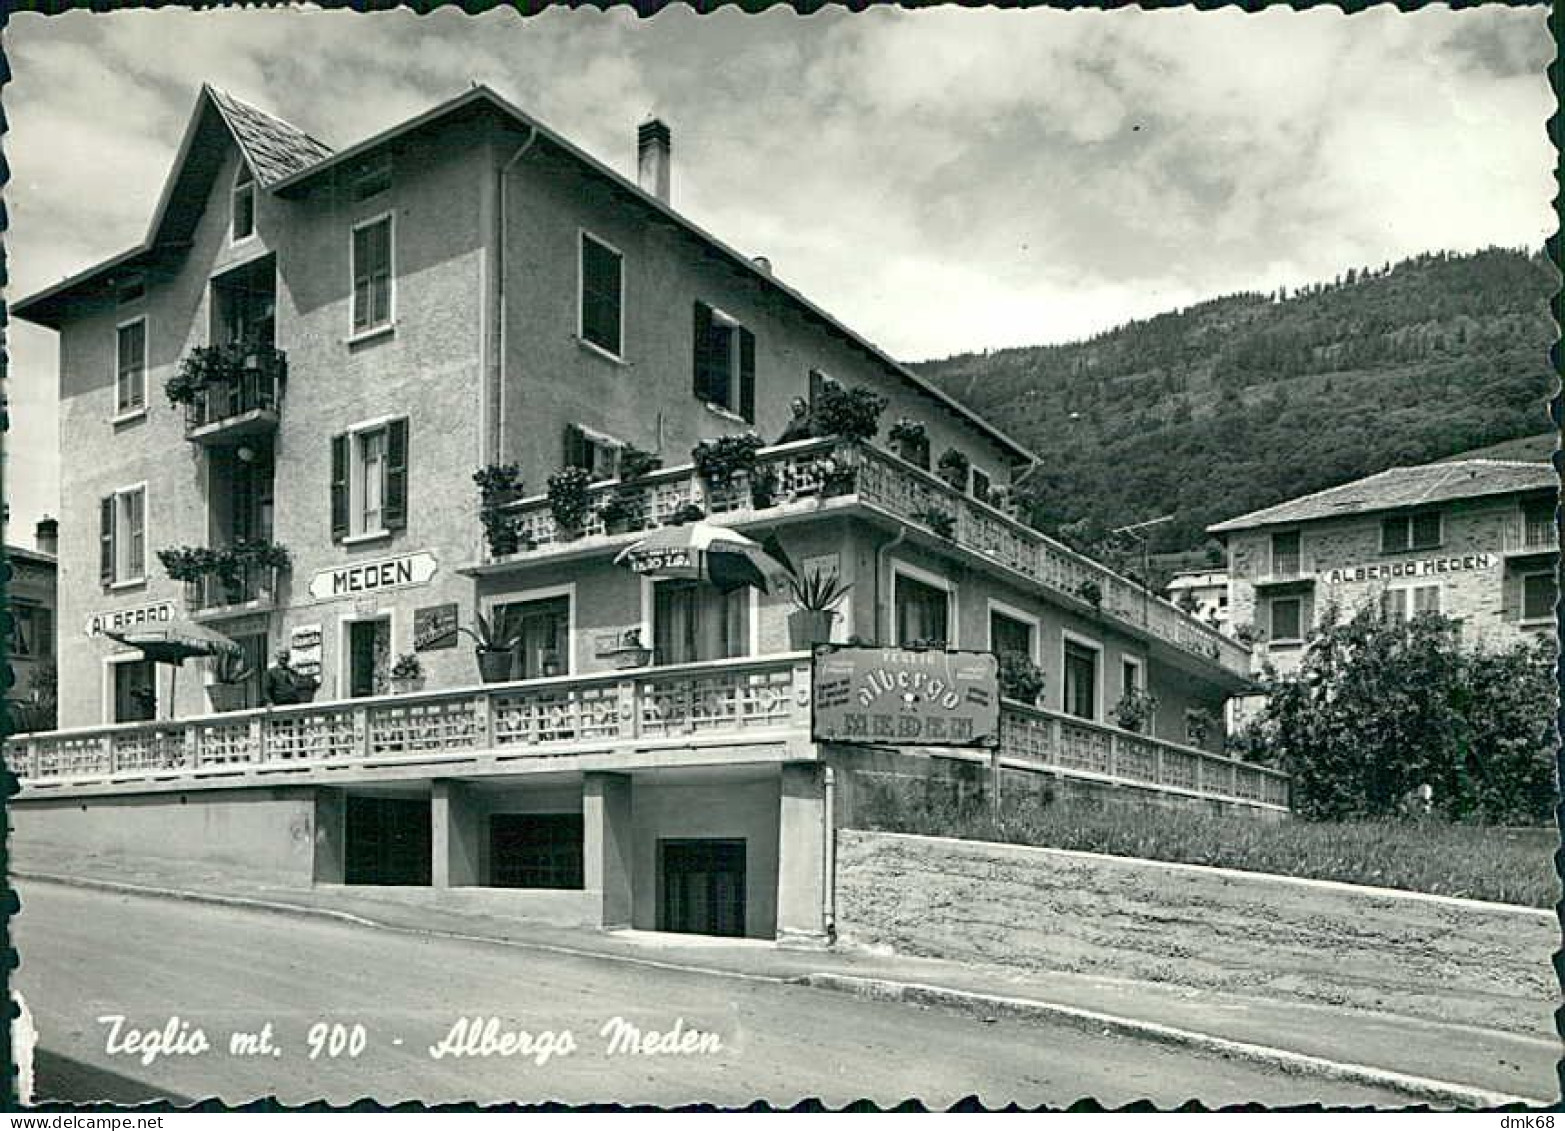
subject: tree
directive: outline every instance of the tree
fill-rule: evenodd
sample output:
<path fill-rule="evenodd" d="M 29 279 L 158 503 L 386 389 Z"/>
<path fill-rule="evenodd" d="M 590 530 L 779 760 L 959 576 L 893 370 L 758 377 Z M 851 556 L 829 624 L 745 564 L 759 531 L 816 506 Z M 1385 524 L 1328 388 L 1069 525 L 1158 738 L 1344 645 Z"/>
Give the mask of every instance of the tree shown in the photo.
<path fill-rule="evenodd" d="M 1426 784 L 1433 787 L 1435 810 L 1450 819 L 1495 823 L 1547 821 L 1554 799 L 1553 654 L 1550 644 L 1524 644 L 1499 653 L 1463 651 L 1456 621 L 1426 613 L 1405 622 L 1370 605 L 1345 622 L 1336 609 L 1329 609 L 1312 635 L 1299 670 L 1285 675 L 1267 672 L 1268 702 L 1243 745 L 1292 774 L 1294 808 L 1303 817 L 1327 821 L 1395 816 L 1404 798 Z"/>

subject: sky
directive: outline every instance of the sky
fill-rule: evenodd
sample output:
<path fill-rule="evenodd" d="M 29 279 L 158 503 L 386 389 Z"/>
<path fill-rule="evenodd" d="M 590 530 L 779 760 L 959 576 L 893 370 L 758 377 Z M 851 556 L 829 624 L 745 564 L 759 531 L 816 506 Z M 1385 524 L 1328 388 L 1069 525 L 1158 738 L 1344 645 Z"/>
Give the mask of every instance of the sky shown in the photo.
<path fill-rule="evenodd" d="M 629 10 L 553 9 L 539 16 L 236 10 L 13 15 L 4 38 L 13 78 L 5 89 L 9 297 L 20 298 L 141 242 L 203 80 L 344 148 L 483 81 L 619 171 L 634 176 L 635 125 L 655 113 L 673 129 L 674 206 L 735 248 L 771 259 L 775 274 L 896 357 L 911 361 L 991 348 L 1065 341 L 1228 292 L 1291 287 L 1426 250 L 1540 245 L 1553 229 L 1546 9 L 1292 11 L 899 9 L 697 16 L 683 5 L 642 21 Z M 34 519 L 58 509 L 56 337 L 19 321 L 9 328 L 11 432 L 5 440 L 11 542 L 30 546 Z"/>

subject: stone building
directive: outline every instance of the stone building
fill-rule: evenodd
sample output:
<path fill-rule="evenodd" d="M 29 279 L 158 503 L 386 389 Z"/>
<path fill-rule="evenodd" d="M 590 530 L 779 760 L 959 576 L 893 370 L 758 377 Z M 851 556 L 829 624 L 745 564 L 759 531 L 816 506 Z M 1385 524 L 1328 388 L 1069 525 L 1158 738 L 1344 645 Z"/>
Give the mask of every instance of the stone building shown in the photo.
<path fill-rule="evenodd" d="M 1256 639 L 1258 661 L 1268 660 L 1281 672 L 1297 667 L 1310 627 L 1334 604 L 1346 616 L 1372 601 L 1399 618 L 1434 611 L 1459 620 L 1464 644 L 1495 647 L 1554 633 L 1559 541 L 1555 518 L 1559 479 L 1551 464 L 1470 459 L 1390 470 L 1213 525 L 1209 532 L 1227 541 L 1231 620 L 1236 631 Z"/>
<path fill-rule="evenodd" d="M 49 842 L 157 855 L 176 844 L 213 862 L 286 880 L 505 890 L 517 912 L 571 922 L 774 937 L 821 934 L 829 920 L 830 830 L 885 781 L 939 775 L 956 787 L 1067 781 L 1160 799 L 1285 812 L 1286 781 L 1221 757 L 1221 729 L 1191 731 L 1192 715 L 1214 715 L 1249 676 L 1249 650 L 1107 569 L 1032 531 L 994 504 L 1029 452 L 785 285 L 766 262 L 730 248 L 673 209 L 672 133 L 654 121 L 636 133 L 637 181 L 620 175 L 482 86 L 341 152 L 219 91 L 204 87 L 143 244 L 13 306 L 15 314 L 59 332 L 62 448 L 95 455 L 64 463 L 60 658 L 63 732 L 19 744 L 18 852 Z M 832 639 L 1022 653 L 1045 673 L 1039 701 L 1006 703 L 997 750 L 868 750 L 811 741 L 811 650 L 790 631 L 790 595 L 638 576 L 614 558 L 643 535 L 694 514 L 777 543 L 800 570 L 849 584 Z M 243 644 L 249 662 L 225 674 L 193 661 L 183 677 L 105 639 L 105 630 L 195 620 Z M 782 442 L 797 400 L 820 408 L 832 390 L 870 389 L 888 404 L 871 443 L 820 435 Z M 766 442 L 750 470 L 723 482 L 691 466 L 697 444 L 755 431 Z M 319 686 L 311 703 L 262 705 L 264 658 L 281 647 Z M 1110 725 L 1128 689 L 1152 692 L 1158 705 L 1135 734 Z M 482 614 L 513 646 L 482 668 L 465 635 Z M 511 465 L 522 482 L 484 505 L 473 474 Z M 564 468 L 580 468 L 574 517 L 544 488 Z M 882 438 L 902 419 L 921 425 L 922 441 L 891 452 Z"/>
<path fill-rule="evenodd" d="M 33 547 L 9 545 L 4 548 L 10 573 L 7 589 L 8 612 L 10 627 L 5 656 L 12 680 L 7 696 L 12 705 L 13 724 L 24 729 L 33 729 L 54 715 L 38 680 L 54 665 L 57 635 L 57 520 L 47 517 L 37 522 Z"/>

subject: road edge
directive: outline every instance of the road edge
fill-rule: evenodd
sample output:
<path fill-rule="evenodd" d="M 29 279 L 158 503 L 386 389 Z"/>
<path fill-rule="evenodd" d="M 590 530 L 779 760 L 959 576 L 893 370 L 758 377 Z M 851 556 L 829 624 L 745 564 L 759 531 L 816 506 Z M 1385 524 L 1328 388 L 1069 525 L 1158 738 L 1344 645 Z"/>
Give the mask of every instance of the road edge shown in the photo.
<path fill-rule="evenodd" d="M 1158 1023 L 1030 998 L 986 994 L 925 984 L 820 971 L 791 977 L 741 972 L 648 959 L 605 951 L 388 923 L 345 911 L 302 904 L 85 877 L 17 870 L 10 873 L 13 879 L 338 921 L 352 925 L 418 936 L 440 937 L 631 964 L 709 976 L 803 986 L 854 995 L 865 999 L 956 1008 L 968 1013 L 1054 1020 L 1083 1029 L 1183 1047 L 1270 1066 L 1290 1074 L 1392 1089 L 1424 1101 L 1471 1109 L 1551 1107 L 1556 1101 L 1524 1097 L 1241 1041 Z"/>

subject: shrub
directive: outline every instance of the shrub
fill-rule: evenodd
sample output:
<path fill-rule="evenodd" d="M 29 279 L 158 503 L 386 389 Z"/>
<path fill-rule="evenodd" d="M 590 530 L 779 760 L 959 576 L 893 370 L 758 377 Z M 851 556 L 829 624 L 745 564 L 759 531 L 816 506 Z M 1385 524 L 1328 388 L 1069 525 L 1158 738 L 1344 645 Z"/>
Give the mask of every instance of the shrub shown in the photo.
<path fill-rule="evenodd" d="M 888 404 L 887 398 L 868 389 L 857 387 L 846 389 L 834 382 L 828 382 L 818 395 L 813 415 L 815 430 L 822 435 L 837 436 L 849 441 L 862 441 L 871 439 L 878 433 L 879 419 Z"/>
<path fill-rule="evenodd" d="M 719 487 L 728 485 L 736 473 L 749 471 L 755 466 L 757 453 L 764 445 L 762 438 L 753 431 L 737 435 L 726 435 L 713 440 L 702 440 L 691 451 L 692 461 L 698 474 L 710 484 Z"/>
<path fill-rule="evenodd" d="M 1039 701 L 1045 689 L 1046 682 L 1044 672 L 1026 653 L 1013 650 L 1008 650 L 998 654 L 998 675 L 1002 696 L 1032 705 Z"/>
<path fill-rule="evenodd" d="M 589 487 L 592 481 L 589 471 L 579 467 L 567 467 L 557 471 L 548 478 L 548 501 L 552 517 L 562 531 L 579 532 L 589 512 Z"/>

